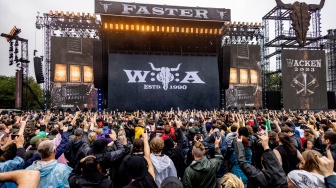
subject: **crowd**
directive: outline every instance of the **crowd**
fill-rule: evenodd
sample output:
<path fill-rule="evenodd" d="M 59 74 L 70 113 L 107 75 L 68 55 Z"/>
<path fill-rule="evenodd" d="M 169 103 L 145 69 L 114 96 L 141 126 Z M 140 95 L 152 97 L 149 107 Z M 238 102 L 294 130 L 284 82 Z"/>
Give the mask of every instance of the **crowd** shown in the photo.
<path fill-rule="evenodd" d="M 269 111 L 265 110 L 237 111 L 215 110 L 207 111 L 192 110 L 172 111 L 101 112 L 79 111 L 73 114 L 66 112 L 25 112 L 1 113 L 0 120 L 0 187 L 75 187 L 120 188 L 124 187 L 163 188 L 264 188 L 268 187 L 329 188 L 336 187 L 335 161 L 336 157 L 336 111 Z"/>

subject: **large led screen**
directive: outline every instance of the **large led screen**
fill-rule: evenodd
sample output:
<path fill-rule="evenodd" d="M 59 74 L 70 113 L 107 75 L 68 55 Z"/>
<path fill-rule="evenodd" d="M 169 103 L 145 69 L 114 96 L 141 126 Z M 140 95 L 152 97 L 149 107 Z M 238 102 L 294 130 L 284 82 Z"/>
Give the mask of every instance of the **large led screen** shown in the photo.
<path fill-rule="evenodd" d="M 81 109 L 88 108 L 88 109 L 97 108 L 98 97 L 97 96 L 97 90 L 93 84 L 93 42 L 97 39 L 81 38 L 59 37 L 51 37 L 51 62 L 50 67 L 51 89 L 51 107 L 55 109 L 61 109 L 65 110 L 69 109 L 74 110 L 77 108 Z"/>
<path fill-rule="evenodd" d="M 108 96 L 108 106 L 110 110 L 135 110 L 139 109 L 146 110 L 168 110 L 172 107 L 176 109 L 211 109 L 218 108 L 219 100 L 219 86 L 217 56 L 191 56 L 157 55 L 143 55 L 117 54 L 109 53 Z"/>
<path fill-rule="evenodd" d="M 282 50 L 281 57 L 282 55 L 282 70 L 283 92 L 283 105 L 285 109 L 327 109 L 327 98 L 326 75 L 326 66 L 325 51 L 321 50 Z"/>
<path fill-rule="evenodd" d="M 260 45 L 235 44 L 231 44 L 230 48 L 226 48 L 226 50 L 230 49 L 230 62 L 223 62 L 226 63 L 230 63 L 230 79 L 229 88 L 225 90 L 226 100 L 226 108 L 258 108 L 262 107 L 262 95 L 261 72 L 261 68 Z"/>

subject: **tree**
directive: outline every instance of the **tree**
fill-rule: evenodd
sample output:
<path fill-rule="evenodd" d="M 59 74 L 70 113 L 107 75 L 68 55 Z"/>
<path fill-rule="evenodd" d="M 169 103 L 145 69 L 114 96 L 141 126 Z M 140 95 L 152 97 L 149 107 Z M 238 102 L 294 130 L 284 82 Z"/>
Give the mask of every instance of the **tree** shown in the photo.
<path fill-rule="evenodd" d="M 4 76 L 0 76 L 0 108 L 5 109 L 14 109 L 15 107 L 15 83 L 16 81 L 15 76 L 9 76 L 11 77 Z M 23 87 L 22 105 L 22 109 L 27 110 L 41 109 L 40 108 L 40 107 L 28 89 L 29 88 Z M 43 91 L 40 85 L 36 83 L 33 77 L 29 77 L 28 82 L 33 91 L 40 101 L 43 103 Z"/>

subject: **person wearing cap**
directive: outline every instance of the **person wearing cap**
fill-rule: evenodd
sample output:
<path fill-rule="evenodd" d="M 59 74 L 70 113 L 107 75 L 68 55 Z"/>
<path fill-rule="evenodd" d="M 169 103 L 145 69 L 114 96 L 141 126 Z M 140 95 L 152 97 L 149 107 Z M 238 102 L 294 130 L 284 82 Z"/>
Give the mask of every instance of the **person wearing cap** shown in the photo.
<path fill-rule="evenodd" d="M 31 138 L 30 142 L 30 146 L 28 150 L 28 147 L 27 150 L 25 154 L 25 161 L 26 161 L 31 158 L 36 154 L 37 154 L 37 148 L 36 143 L 43 137 L 37 136 L 33 136 L 35 137 Z"/>
<path fill-rule="evenodd" d="M 56 149 L 54 146 L 54 142 L 51 140 L 47 140 L 43 141 L 39 144 L 37 149 L 40 156 L 41 156 L 41 160 L 34 161 L 33 164 L 26 168 L 29 170 L 35 170 L 40 171 L 41 176 L 38 188 L 51 187 L 65 187 L 63 188 L 69 187 L 68 177 L 72 170 L 72 168 L 66 165 L 59 163 L 58 162 L 55 158 L 56 153 Z"/>
<path fill-rule="evenodd" d="M 215 139 L 214 146 L 216 154 L 215 153 L 215 158 L 211 159 L 207 159 L 205 155 L 206 151 L 205 147 L 202 142 L 198 141 L 195 143 L 192 149 L 192 153 L 194 160 L 189 167 L 186 168 L 182 181 L 184 188 L 201 188 L 205 187 L 210 188 L 216 188 L 216 173 L 219 168 L 223 162 L 223 157 L 220 150 L 219 146 L 222 137 L 218 136 Z"/>

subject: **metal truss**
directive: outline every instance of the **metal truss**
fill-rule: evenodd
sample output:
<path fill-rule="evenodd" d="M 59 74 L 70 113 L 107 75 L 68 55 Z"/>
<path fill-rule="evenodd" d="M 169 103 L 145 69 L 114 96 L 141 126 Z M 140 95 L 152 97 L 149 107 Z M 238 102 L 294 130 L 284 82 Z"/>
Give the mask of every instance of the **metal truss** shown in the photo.
<path fill-rule="evenodd" d="M 91 15 L 82 13 L 83 14 L 77 13 L 76 15 L 72 12 L 70 15 L 67 11 L 65 15 L 62 10 L 61 12 L 56 11 L 54 12 L 50 11 L 49 13 L 44 13 L 43 16 L 37 15 L 35 25 L 37 29 L 43 28 L 44 32 L 44 75 L 45 81 L 43 86 L 45 103 L 44 106 L 45 110 L 50 108 L 51 101 L 50 98 L 51 85 L 50 78 L 51 47 L 51 36 L 68 37 L 94 38 L 100 39 L 101 35 L 100 34 L 101 22 L 96 18 L 95 14 Z"/>
<path fill-rule="evenodd" d="M 276 6 L 264 16 L 262 20 L 263 26 L 263 33 L 264 35 L 262 45 L 262 53 L 263 77 L 264 81 L 263 82 L 264 99 L 263 101 L 264 107 L 267 107 L 266 91 L 278 91 L 282 92 L 282 85 L 281 72 L 282 68 L 281 61 L 281 49 L 321 49 L 323 42 L 323 38 L 321 35 L 321 18 L 320 9 L 315 9 L 308 11 L 311 17 L 309 31 L 306 38 L 307 41 L 305 46 L 303 47 L 299 45 L 296 39 L 295 32 L 292 26 L 292 22 L 290 16 L 292 9 L 285 8 L 284 6 Z M 279 82 L 275 85 L 270 86 L 270 77 L 275 74 L 279 76 Z M 275 25 L 274 34 L 274 38 L 270 39 L 270 25 Z M 275 70 L 270 70 L 271 64 L 271 58 L 275 55 Z"/>

